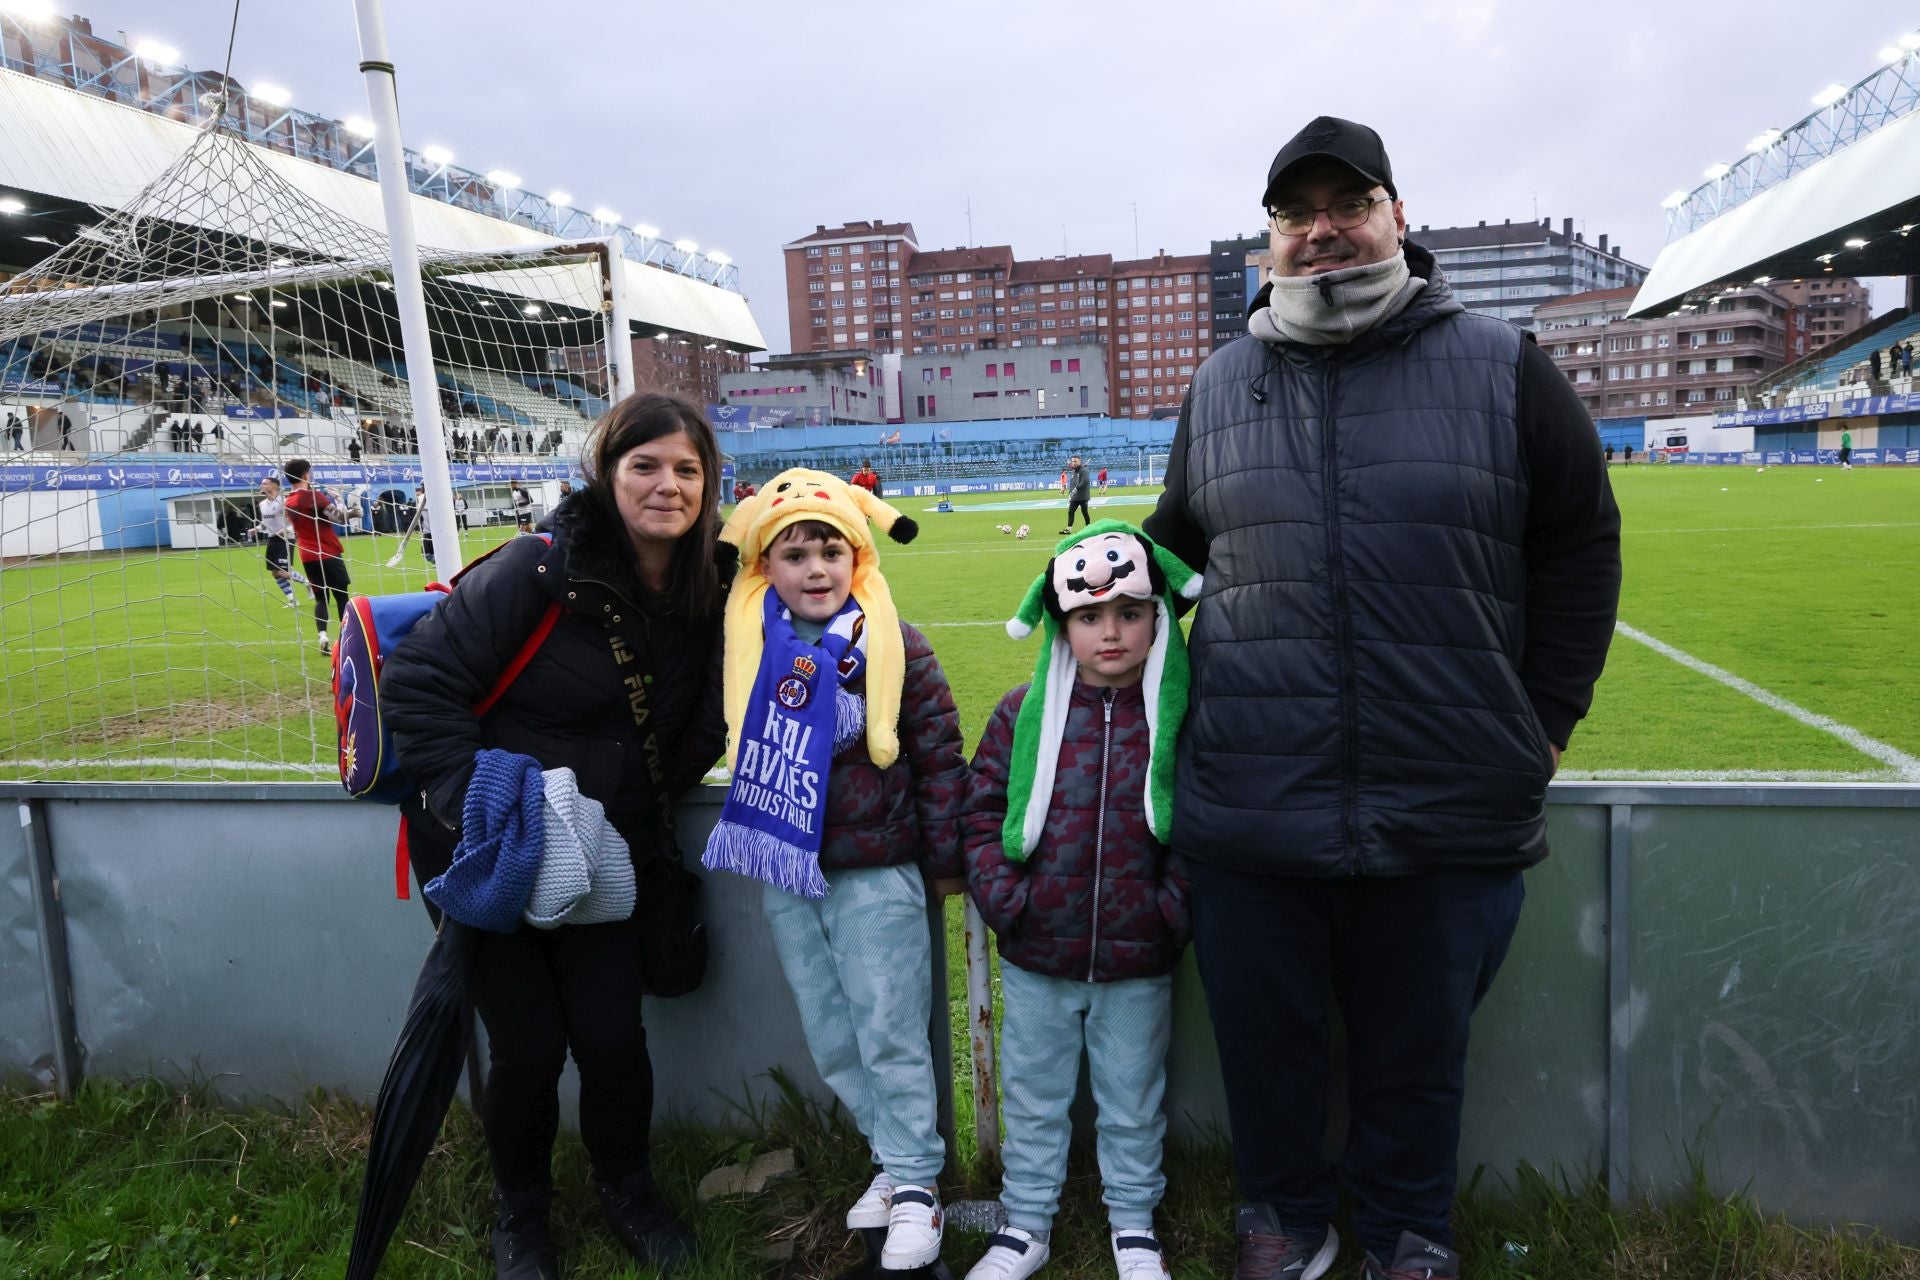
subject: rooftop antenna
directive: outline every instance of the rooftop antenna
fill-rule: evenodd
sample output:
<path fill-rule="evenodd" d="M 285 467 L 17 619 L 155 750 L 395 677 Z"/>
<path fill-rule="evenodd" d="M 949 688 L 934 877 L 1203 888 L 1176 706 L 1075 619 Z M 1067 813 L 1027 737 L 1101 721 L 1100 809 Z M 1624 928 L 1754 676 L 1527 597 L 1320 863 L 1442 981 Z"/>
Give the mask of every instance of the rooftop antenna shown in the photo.
<path fill-rule="evenodd" d="M 1138 205 L 1136 201 L 1131 204 L 1133 219 L 1134 256 L 1136 260 L 1140 257 L 1139 241 Z"/>
<path fill-rule="evenodd" d="M 1067 232 L 1066 224 L 1061 224 L 1063 251 L 1063 257 L 1069 253 L 1068 247 Z"/>
<path fill-rule="evenodd" d="M 967 243 L 970 247 L 974 245 L 974 235 L 970 195 L 966 200 L 966 213 L 968 233 Z"/>

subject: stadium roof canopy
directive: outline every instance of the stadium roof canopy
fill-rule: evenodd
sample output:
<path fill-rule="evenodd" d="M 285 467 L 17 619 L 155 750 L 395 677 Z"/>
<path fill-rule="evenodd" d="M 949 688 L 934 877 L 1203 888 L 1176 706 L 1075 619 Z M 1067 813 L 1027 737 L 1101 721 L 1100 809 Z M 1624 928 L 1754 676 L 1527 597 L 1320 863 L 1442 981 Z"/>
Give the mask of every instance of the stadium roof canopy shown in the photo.
<path fill-rule="evenodd" d="M 1690 193 L 1677 193 L 1668 203 L 1671 230 L 1687 230 L 1661 250 L 1628 315 L 1666 314 L 1707 291 L 1769 279 L 1816 278 L 1827 273 L 1856 276 L 1920 275 L 1920 52 L 1909 51 L 1781 134 L 1776 130 L 1755 139 L 1750 152 L 1738 165 L 1716 167 L 1717 176 Z"/>
<path fill-rule="evenodd" d="M 51 240 L 57 226 L 71 223 L 77 205 L 111 209 L 123 205 L 186 150 L 198 130 L 193 126 L 74 91 L 54 83 L 0 68 L 0 187 L 53 201 L 52 217 L 40 225 Z M 689 277 L 620 258 L 626 277 L 630 314 L 639 330 L 665 329 L 700 335 L 739 350 L 764 350 L 766 345 L 743 295 Z M 516 224 L 414 194 L 409 197 L 418 240 L 425 247 L 482 252 L 560 241 Z M 253 148 L 263 163 L 298 191 L 343 218 L 380 230 L 386 225 L 377 183 L 267 148 Z"/>

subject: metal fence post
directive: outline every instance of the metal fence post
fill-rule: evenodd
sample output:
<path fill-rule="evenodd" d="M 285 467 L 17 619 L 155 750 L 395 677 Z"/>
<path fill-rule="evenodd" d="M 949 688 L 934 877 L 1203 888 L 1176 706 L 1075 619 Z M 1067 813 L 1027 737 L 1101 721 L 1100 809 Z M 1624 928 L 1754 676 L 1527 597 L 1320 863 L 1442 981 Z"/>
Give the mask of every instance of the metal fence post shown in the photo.
<path fill-rule="evenodd" d="M 965 934 L 968 1000 L 976 1142 L 979 1153 L 996 1167 L 1000 1161 L 1000 1142 L 994 1032 L 988 930 L 971 897 L 963 894 Z"/>
<path fill-rule="evenodd" d="M 1607 1085 L 1607 1182 L 1611 1201 L 1623 1205 L 1630 1191 L 1630 1165 L 1628 1107 L 1632 1002 L 1629 965 L 1630 945 L 1630 878 L 1633 805 L 1629 804 L 1609 805 L 1608 867 L 1607 983 L 1609 1016 L 1605 1053 Z"/>
<path fill-rule="evenodd" d="M 23 800 L 18 803 L 19 821 L 26 835 L 45 984 L 54 1035 L 53 1053 L 56 1089 L 63 1099 L 72 1100 L 83 1072 L 83 1057 L 77 1034 L 72 983 L 60 889 L 43 800 Z"/>

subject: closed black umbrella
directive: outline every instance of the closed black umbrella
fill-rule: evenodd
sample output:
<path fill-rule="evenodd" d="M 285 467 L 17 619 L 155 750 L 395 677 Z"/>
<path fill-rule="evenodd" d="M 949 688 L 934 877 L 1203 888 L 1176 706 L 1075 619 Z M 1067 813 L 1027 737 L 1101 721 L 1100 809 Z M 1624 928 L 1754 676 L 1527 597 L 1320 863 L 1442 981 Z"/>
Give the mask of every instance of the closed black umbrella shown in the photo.
<path fill-rule="evenodd" d="M 469 1048 L 473 1002 L 470 980 L 479 932 L 446 916 L 424 963 L 375 1106 L 367 1161 L 345 1280 L 373 1280 L 426 1158 L 435 1143 L 456 1087 Z"/>

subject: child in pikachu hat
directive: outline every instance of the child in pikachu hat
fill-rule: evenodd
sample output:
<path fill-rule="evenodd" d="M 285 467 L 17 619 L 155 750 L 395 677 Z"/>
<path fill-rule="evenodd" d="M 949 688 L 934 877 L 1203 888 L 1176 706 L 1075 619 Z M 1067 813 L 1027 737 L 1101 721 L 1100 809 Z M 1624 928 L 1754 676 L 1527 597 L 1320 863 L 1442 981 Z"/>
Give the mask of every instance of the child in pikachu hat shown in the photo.
<path fill-rule="evenodd" d="M 1171 1036 L 1172 971 L 1191 932 L 1185 875 L 1170 848 L 1174 746 L 1188 704 L 1188 662 L 1174 597 L 1197 598 L 1201 579 L 1132 524 L 1105 519 L 1061 541 L 1007 629 L 1021 639 L 1043 624 L 1045 637 L 1032 682 L 1007 694 L 989 721 L 976 752 L 963 830 L 969 894 L 999 938 L 1003 1005 L 1001 1041 L 1005 1144 L 1002 1200 L 1008 1219 L 967 1280 L 1023 1280 L 1045 1265 L 1066 1171 L 1070 1114 L 1083 1048 L 1099 1107 L 1099 1160 L 1114 1262 L 1119 1280 L 1161 1280 L 1169 1271 L 1153 1218 L 1165 1188 L 1163 1165 L 1165 1059 Z"/>
<path fill-rule="evenodd" d="M 936 1180 L 944 1165 L 932 1055 L 926 1032 L 934 1005 L 925 877 L 959 874 L 958 820 L 968 773 L 951 690 L 926 638 L 897 619 L 869 522 L 905 543 L 917 532 L 914 522 L 869 492 L 827 473 L 799 467 L 782 473 L 740 505 L 720 535 L 741 555 L 724 616 L 724 699 L 732 780 L 725 808 L 704 853 L 703 865 L 760 879 L 769 926 L 816 1065 L 868 1139 L 876 1168 L 872 1183 L 846 1215 L 849 1229 L 885 1228 L 884 1269 L 923 1268 L 938 1258 L 942 1235 Z"/>

